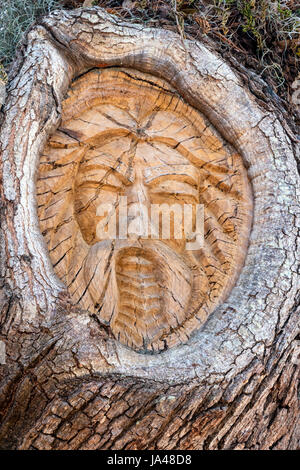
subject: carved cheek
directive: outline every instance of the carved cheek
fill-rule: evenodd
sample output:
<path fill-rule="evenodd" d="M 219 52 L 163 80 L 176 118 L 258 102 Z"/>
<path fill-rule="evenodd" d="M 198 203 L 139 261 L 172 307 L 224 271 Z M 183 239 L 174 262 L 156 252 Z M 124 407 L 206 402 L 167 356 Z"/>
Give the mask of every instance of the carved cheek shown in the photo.
<path fill-rule="evenodd" d="M 118 197 L 116 193 L 112 191 L 102 190 L 98 191 L 94 188 L 85 187 L 77 190 L 74 202 L 75 217 L 84 240 L 90 245 L 91 245 L 101 240 L 97 235 L 97 224 L 102 222 L 106 215 L 99 215 L 99 206 L 111 205 L 113 207 L 116 205 Z"/>

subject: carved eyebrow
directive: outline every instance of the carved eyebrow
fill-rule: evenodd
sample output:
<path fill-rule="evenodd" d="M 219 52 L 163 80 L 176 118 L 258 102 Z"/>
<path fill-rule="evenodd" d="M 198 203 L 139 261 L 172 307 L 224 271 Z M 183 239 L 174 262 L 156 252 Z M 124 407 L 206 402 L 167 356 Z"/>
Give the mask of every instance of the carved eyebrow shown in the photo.
<path fill-rule="evenodd" d="M 172 166 L 162 166 L 151 168 L 145 170 L 145 182 L 151 186 L 159 183 L 165 180 L 181 181 L 198 188 L 198 180 L 195 174 L 195 169 L 190 165 L 174 165 Z"/>
<path fill-rule="evenodd" d="M 102 179 L 111 175 L 118 177 L 122 183 L 127 185 L 131 182 L 129 178 L 122 172 L 118 171 L 117 167 L 110 166 L 109 164 L 102 163 L 98 163 L 92 164 L 88 162 L 86 162 L 81 165 L 80 171 L 82 175 L 83 172 L 87 180 L 92 179 L 92 177 L 94 177 L 96 171 L 100 169 L 103 170 L 107 170 L 107 173 L 100 178 Z"/>

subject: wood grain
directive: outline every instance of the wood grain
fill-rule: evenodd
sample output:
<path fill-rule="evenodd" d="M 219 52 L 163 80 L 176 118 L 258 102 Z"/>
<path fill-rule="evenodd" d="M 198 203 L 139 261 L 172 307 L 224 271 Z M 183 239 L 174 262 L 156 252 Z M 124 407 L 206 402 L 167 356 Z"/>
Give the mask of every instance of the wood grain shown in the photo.
<path fill-rule="evenodd" d="M 0 263 L 1 279 L 0 306 L 1 340 L 6 344 L 6 365 L 0 365 L 0 449 L 119 449 L 206 450 L 229 449 L 297 449 L 299 445 L 299 226 L 299 178 L 296 162 L 300 151 L 276 95 L 266 94 L 266 84 L 251 71 L 236 69 L 234 60 L 229 65 L 212 47 L 195 40 L 182 39 L 174 32 L 126 21 L 97 7 L 68 11 L 56 11 L 46 18 L 41 18 L 28 33 L 12 69 L 2 119 L 0 137 L 0 219 Z M 41 155 L 50 136 L 60 126 L 62 105 L 68 89 L 92 67 L 126 67 L 139 70 L 164 79 L 193 107 L 205 115 L 227 142 L 232 144 L 245 163 L 253 192 L 253 221 L 245 263 L 229 296 L 209 317 L 203 326 L 185 343 L 157 354 L 140 354 L 117 341 L 96 315 L 71 303 L 67 289 L 55 274 L 47 246 L 39 228 L 36 206 L 36 177 Z M 50 147 L 55 162 L 58 149 L 61 157 L 84 149 L 85 144 L 60 131 L 56 133 L 57 147 Z"/>

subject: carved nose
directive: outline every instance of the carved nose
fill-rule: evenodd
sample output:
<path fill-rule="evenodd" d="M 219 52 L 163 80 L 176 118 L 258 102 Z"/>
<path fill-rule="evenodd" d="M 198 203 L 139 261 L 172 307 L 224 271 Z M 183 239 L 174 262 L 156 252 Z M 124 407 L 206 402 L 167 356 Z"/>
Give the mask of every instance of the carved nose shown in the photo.
<path fill-rule="evenodd" d="M 128 236 L 148 237 L 148 214 L 149 200 L 147 192 L 147 189 L 141 180 L 142 179 L 137 178 L 134 184 L 129 188 L 125 194 L 127 197 L 128 230 Z"/>
<path fill-rule="evenodd" d="M 127 197 L 127 201 L 128 207 L 132 204 L 140 204 L 147 205 L 149 200 L 148 198 L 147 189 L 143 183 L 140 178 L 137 178 L 135 182 L 129 187 L 125 193 Z"/>

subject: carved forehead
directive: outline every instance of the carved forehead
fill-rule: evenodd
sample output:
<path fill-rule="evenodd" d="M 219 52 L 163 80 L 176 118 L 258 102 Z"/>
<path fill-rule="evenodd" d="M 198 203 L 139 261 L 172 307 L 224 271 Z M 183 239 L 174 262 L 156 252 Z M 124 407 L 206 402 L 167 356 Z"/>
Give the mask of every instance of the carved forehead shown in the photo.
<path fill-rule="evenodd" d="M 68 95 L 63 104 L 63 115 L 66 121 L 73 119 L 82 115 L 82 112 L 92 108 L 104 114 L 110 115 L 111 105 L 119 109 L 118 121 L 130 127 L 132 126 L 133 121 L 138 122 L 142 121 L 154 109 L 158 110 L 163 109 L 175 110 L 180 97 L 170 85 L 164 80 L 151 77 L 151 81 L 145 80 L 145 74 L 128 69 L 96 69 L 84 75 L 75 81 L 69 91 Z"/>
<path fill-rule="evenodd" d="M 82 143 L 94 146 L 114 137 L 131 136 L 140 140 L 145 139 L 179 145 L 184 142 L 189 149 L 202 152 L 213 151 L 220 151 L 225 143 L 208 121 L 198 112 L 186 104 L 178 94 L 164 81 L 151 76 L 151 81 L 145 80 L 145 75 L 137 71 L 108 69 L 93 71 L 75 81 L 63 103 L 62 123 L 61 127 L 66 135 Z"/>

